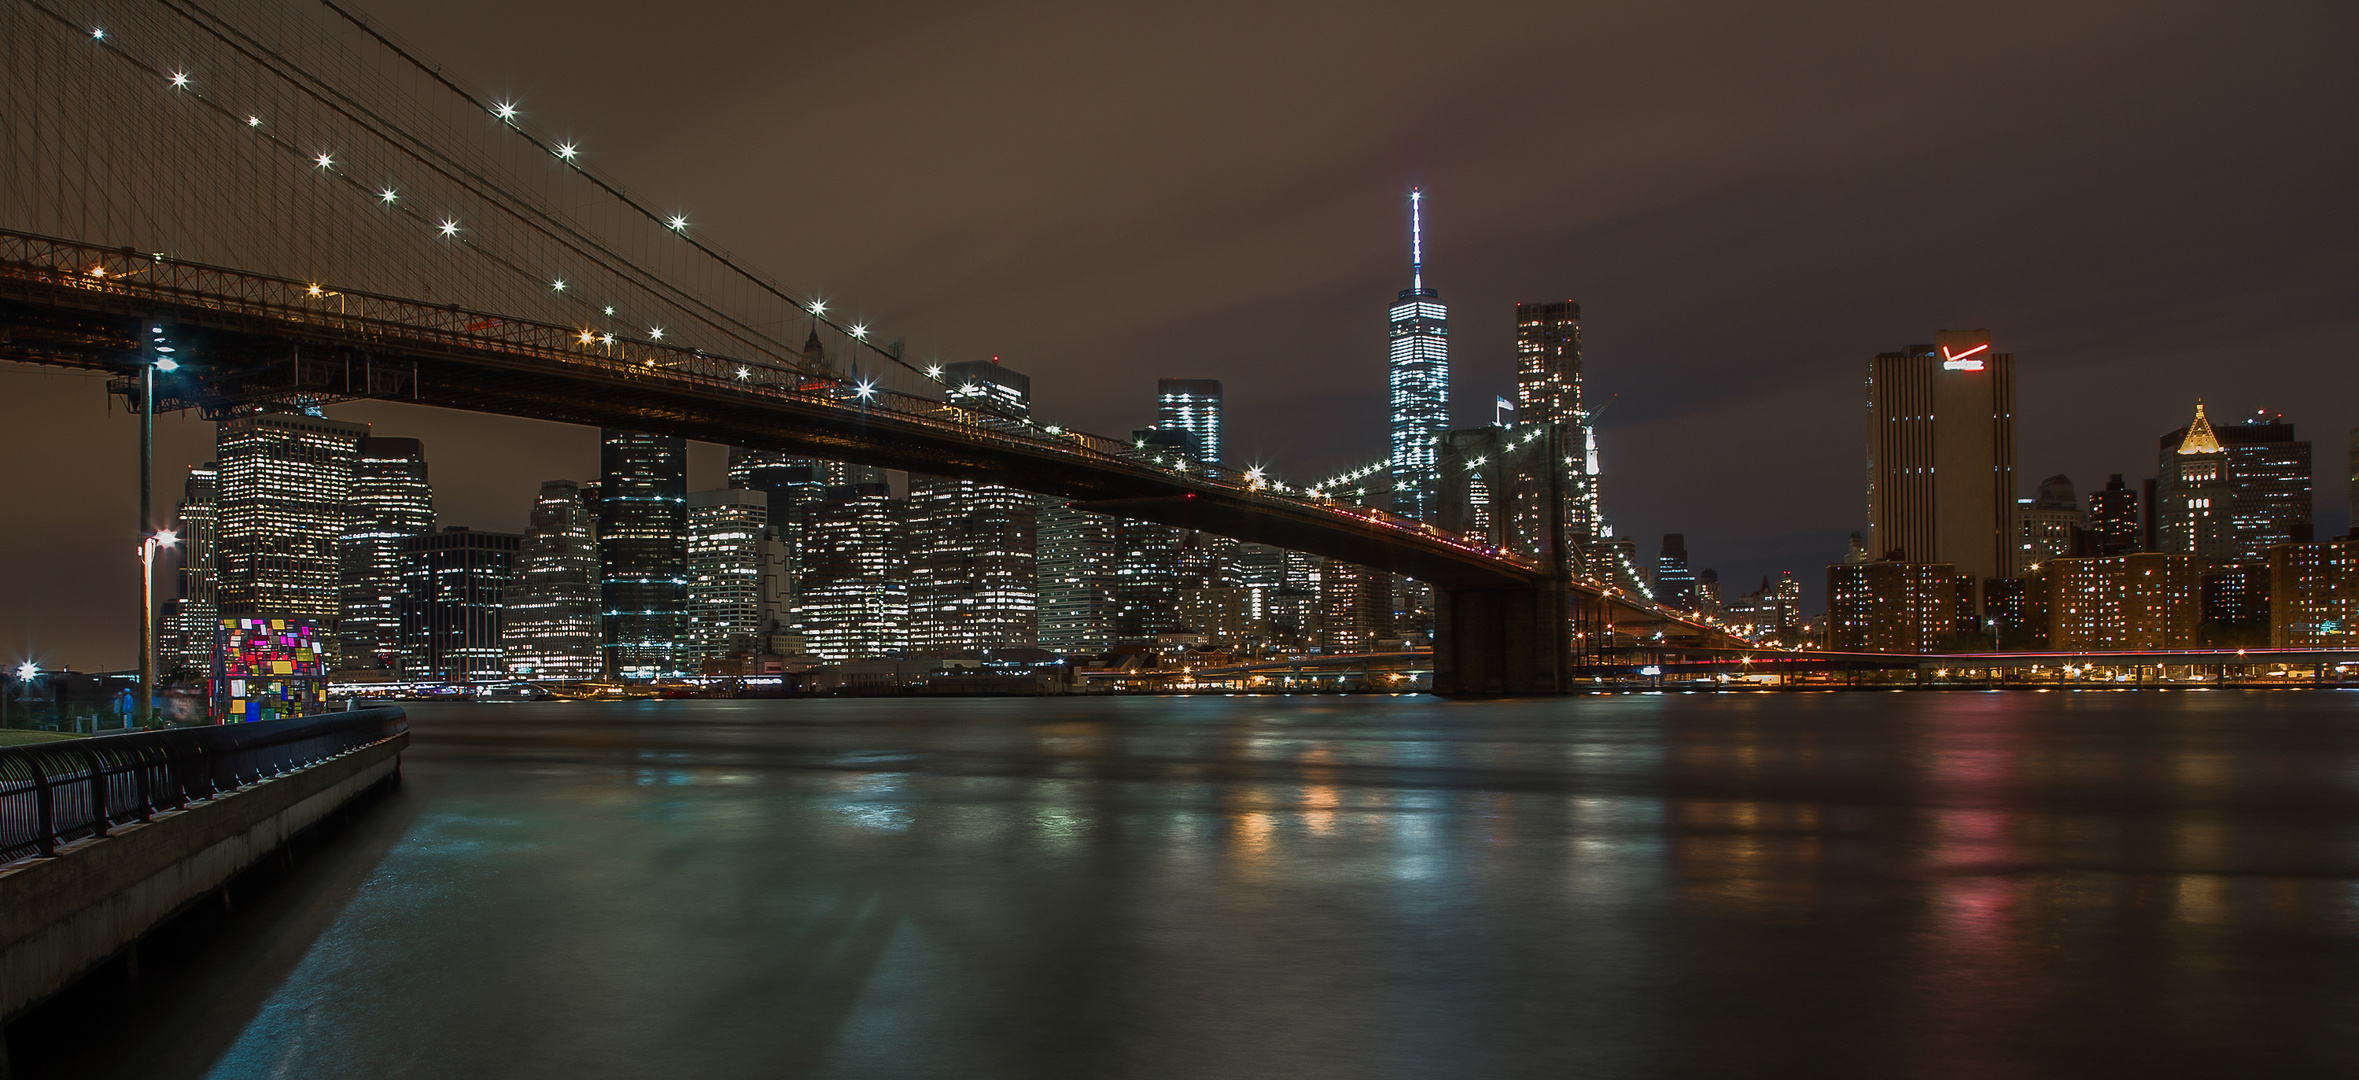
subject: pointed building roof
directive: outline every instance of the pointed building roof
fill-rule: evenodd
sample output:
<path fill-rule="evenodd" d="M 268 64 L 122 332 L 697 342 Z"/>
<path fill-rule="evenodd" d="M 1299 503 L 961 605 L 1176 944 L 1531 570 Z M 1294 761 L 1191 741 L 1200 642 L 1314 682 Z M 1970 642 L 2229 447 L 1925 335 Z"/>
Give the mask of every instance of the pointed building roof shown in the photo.
<path fill-rule="evenodd" d="M 2187 429 L 2187 434 L 2177 451 L 2181 455 L 2213 454 L 2222 452 L 2222 448 L 2206 418 L 2203 406 L 2199 399 L 2194 419 Z"/>

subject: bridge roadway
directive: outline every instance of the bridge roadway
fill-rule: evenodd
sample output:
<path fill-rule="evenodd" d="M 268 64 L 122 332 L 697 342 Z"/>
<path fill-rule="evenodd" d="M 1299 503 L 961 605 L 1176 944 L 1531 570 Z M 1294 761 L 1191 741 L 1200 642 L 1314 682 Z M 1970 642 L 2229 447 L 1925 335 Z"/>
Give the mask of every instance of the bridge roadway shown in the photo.
<path fill-rule="evenodd" d="M 1319 499 L 1234 469 L 1153 459 L 1123 442 L 1024 422 L 945 402 L 883 390 L 831 371 L 798 369 L 558 325 L 12 231 L 0 231 L 0 359 L 110 372 L 132 399 L 151 327 L 164 327 L 187 363 L 158 380 L 158 411 L 196 407 L 214 419 L 247 405 L 379 399 L 577 424 L 647 431 L 711 442 L 996 483 L 1069 500 L 1079 507 L 1303 551 L 1397 573 L 1431 584 L 1442 593 L 1439 679 L 1451 685 L 1454 652 L 1515 650 L 1527 653 L 1505 676 L 1474 678 L 1471 687 L 1498 693 L 1558 689 L 1580 641 L 1661 632 L 1694 644 L 1734 643 L 1725 633 L 1593 580 L 1556 584 L 1548 567 L 1526 556 L 1475 544 L 1386 512 Z"/>

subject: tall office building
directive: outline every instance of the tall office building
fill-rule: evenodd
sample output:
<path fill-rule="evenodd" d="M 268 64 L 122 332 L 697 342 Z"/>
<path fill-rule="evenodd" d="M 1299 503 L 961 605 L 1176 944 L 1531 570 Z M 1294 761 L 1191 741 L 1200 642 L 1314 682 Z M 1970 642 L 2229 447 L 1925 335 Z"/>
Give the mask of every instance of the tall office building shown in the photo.
<path fill-rule="evenodd" d="M 2260 562 L 2274 545 L 2311 541 L 2315 524 L 2311 444 L 2296 438 L 2294 428 L 2279 415 L 2264 414 L 2244 423 L 2211 425 L 2199 401 L 2194 421 L 2160 439 L 2156 502 L 2158 547 L 2168 553 L 2192 554 L 2210 561 Z"/>
<path fill-rule="evenodd" d="M 728 487 L 760 492 L 767 496 L 767 506 L 772 524 L 783 524 L 792 517 L 794 508 L 822 499 L 827 488 L 853 482 L 832 477 L 834 463 L 777 452 L 731 447 L 727 459 Z"/>
<path fill-rule="evenodd" d="M 2016 574 L 2016 543 L 2012 531 L 2014 438 L 2012 355 L 1992 351 L 1988 330 L 1938 332 L 1934 343 L 1876 356 L 1866 378 L 1868 547 L 1872 557 L 1917 563 L 1947 563 L 1980 583 Z"/>
<path fill-rule="evenodd" d="M 1561 302 L 1519 303 L 1516 307 L 1518 369 L 1516 415 L 1519 429 L 1546 424 L 1559 451 L 1554 459 L 1540 445 L 1519 446 L 1520 487 L 1526 492 L 1511 542 L 1517 549 L 1545 555 L 1549 538 L 1545 509 L 1549 477 L 1540 470 L 1554 469 L 1570 564 L 1576 570 L 1582 568 L 1577 556 L 1600 538 L 1599 482 L 1595 439 L 1583 398 L 1581 309 L 1570 300 Z"/>
<path fill-rule="evenodd" d="M 1178 593 L 1182 585 L 1182 547 L 1188 531 L 1146 522 L 1122 519 L 1116 528 L 1116 644 L 1153 644 L 1159 635 L 1180 631 L 1177 612 Z"/>
<path fill-rule="evenodd" d="M 759 491 L 735 488 L 689 494 L 686 504 L 687 639 L 689 656 L 698 662 L 760 653 L 768 620 L 763 603 L 763 558 L 765 541 L 777 543 L 768 528 L 768 496 Z"/>
<path fill-rule="evenodd" d="M 1184 432 L 1187 439 L 1185 452 L 1198 461 L 1211 464 L 1221 464 L 1223 448 L 1222 413 L 1222 385 L 1220 381 L 1208 379 L 1161 379 L 1158 383 L 1158 409 L 1157 430 Z"/>
<path fill-rule="evenodd" d="M 2100 554 L 2113 555 L 2133 553 L 2141 547 L 2141 531 L 2138 493 L 2126 485 L 2122 474 L 2111 474 L 2104 489 L 2090 494 L 2088 501 L 2088 527 L 2094 534 Z"/>
<path fill-rule="evenodd" d="M 360 442 L 368 435 L 368 425 L 300 413 L 258 412 L 222 421 L 215 430 L 221 517 L 216 562 L 220 615 L 225 619 L 295 620 L 319 629 L 313 640 L 327 656 L 337 655 L 332 631 L 341 610 L 342 548 L 350 512 Z"/>
<path fill-rule="evenodd" d="M 403 649 L 399 603 L 403 587 L 402 540 L 433 531 L 435 520 L 431 486 L 420 440 L 370 436 L 360 441 L 342 553 L 342 618 L 337 633 L 342 668 L 392 670 L 401 667 Z"/>
<path fill-rule="evenodd" d="M 2087 522 L 2070 478 L 2060 474 L 2048 478 L 2041 483 L 2036 497 L 2018 500 L 2015 515 L 2017 550 L 2015 566 L 2019 569 L 2028 568 L 2055 558 L 2088 553 L 2076 550 L 2076 534 L 2086 531 Z"/>
<path fill-rule="evenodd" d="M 1391 459 L 1394 486 L 1393 511 L 1423 521 L 1433 511 L 1440 440 L 1448 426 L 1448 390 L 1449 376 L 1447 310 L 1435 291 L 1422 285 L 1421 190 L 1412 188 L 1412 288 L 1403 290 L 1389 312 Z"/>
<path fill-rule="evenodd" d="M 1347 654 L 1374 651 L 1379 641 L 1398 637 L 1392 573 L 1336 560 L 1327 560 L 1322 568 L 1319 594 L 1321 650 L 1328 654 Z"/>
<path fill-rule="evenodd" d="M 686 671 L 686 447 L 684 439 L 607 428 L 603 431 L 597 537 L 600 567 L 604 676 L 611 679 L 649 679 Z"/>
<path fill-rule="evenodd" d="M 1117 518 L 1070 508 L 1061 499 L 1043 498 L 1037 512 L 1037 579 L 1039 603 L 1038 644 L 1043 649 L 1067 655 L 1098 654 L 1111 650 L 1116 642 L 1118 566 Z"/>
<path fill-rule="evenodd" d="M 1696 579 L 1689 565 L 1683 534 L 1664 534 L 1656 563 L 1653 597 L 1657 603 L 1681 611 L 1696 611 Z"/>
<path fill-rule="evenodd" d="M 507 596 L 503 635 L 507 667 L 512 674 L 531 679 L 567 681 L 594 679 L 601 675 L 598 559 L 581 484 L 559 480 L 542 483 L 516 557 L 515 582 Z"/>
<path fill-rule="evenodd" d="M 1037 497 L 1000 484 L 912 473 L 909 479 L 908 509 L 910 528 L 909 598 L 910 649 L 922 653 L 952 654 L 1039 647 Z M 943 379 L 954 402 L 975 403 L 987 414 L 986 426 L 1013 426 L 1029 413 L 1030 378 L 996 362 L 970 361 L 943 365 Z"/>
<path fill-rule="evenodd" d="M 175 530 L 180 541 L 177 596 L 161 625 L 166 647 L 159 664 L 167 676 L 176 670 L 197 674 L 209 670 L 218 630 L 218 607 L 216 557 L 219 521 L 218 463 L 210 462 L 189 468 L 182 499 L 177 506 Z"/>
<path fill-rule="evenodd" d="M 505 607 L 523 537 L 451 527 L 439 532 L 401 537 L 397 541 L 403 586 L 397 601 L 398 636 L 402 652 L 399 668 L 407 677 L 435 679 L 452 684 L 499 679 L 508 674 L 504 648 Z"/>
<path fill-rule="evenodd" d="M 825 499 L 808 507 L 795 613 L 811 653 L 835 661 L 878 657 L 904 652 L 908 649 L 909 559 L 908 514 L 906 501 L 892 498 L 887 485 L 865 484 L 830 489 Z"/>

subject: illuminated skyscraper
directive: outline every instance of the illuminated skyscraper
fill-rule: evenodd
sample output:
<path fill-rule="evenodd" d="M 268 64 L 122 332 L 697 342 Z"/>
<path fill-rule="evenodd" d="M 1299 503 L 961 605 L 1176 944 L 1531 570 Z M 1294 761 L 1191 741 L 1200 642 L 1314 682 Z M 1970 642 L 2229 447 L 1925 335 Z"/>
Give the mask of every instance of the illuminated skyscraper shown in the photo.
<path fill-rule="evenodd" d="M 1870 362 L 1866 384 L 1868 553 L 1874 558 L 1919 563 L 1947 563 L 1981 583 L 2017 573 L 2017 542 L 2012 529 L 2014 436 L 2012 414 L 2012 355 L 1992 351 L 1988 330 L 1937 332 L 1935 343 L 1879 355 Z"/>
<path fill-rule="evenodd" d="M 651 679 L 685 670 L 686 574 L 686 448 L 684 439 L 606 428 L 602 433 L 602 461 L 597 538 L 601 579 L 602 635 L 606 678 Z"/>
<path fill-rule="evenodd" d="M 830 489 L 825 500 L 809 505 L 795 613 L 811 653 L 832 661 L 873 658 L 908 650 L 908 504 L 892 497 L 886 485 L 866 484 Z"/>
<path fill-rule="evenodd" d="M 1683 534 L 1664 534 L 1657 559 L 1653 597 L 1656 602 L 1679 611 L 1694 611 L 1698 609 L 1696 598 L 1696 579 L 1689 565 Z"/>
<path fill-rule="evenodd" d="M 513 534 L 479 532 L 453 526 L 440 532 L 403 537 L 398 540 L 403 586 L 397 605 L 401 661 L 398 668 L 408 677 L 436 679 L 451 684 L 500 679 L 507 673 L 504 651 L 504 611 L 522 538 Z"/>
<path fill-rule="evenodd" d="M 1039 648 L 1063 654 L 1100 654 L 1115 647 L 1117 614 L 1117 519 L 1100 514 L 1068 508 L 1062 499 L 1043 499 L 1037 512 L 1039 623 Z"/>
<path fill-rule="evenodd" d="M 2015 523 L 2018 540 L 2016 568 L 2025 569 L 2055 558 L 2093 554 L 2076 548 L 2076 534 L 2085 533 L 2088 522 L 2069 477 L 2059 474 L 2048 478 L 2041 483 L 2036 498 L 2016 500 Z"/>
<path fill-rule="evenodd" d="M 2195 418 L 2188 426 L 2161 437 L 2156 500 L 2158 547 L 2162 552 L 2192 554 L 2210 561 L 2260 562 L 2274 545 L 2312 541 L 2314 501 L 2311 444 L 2295 437 L 2294 426 L 2268 414 L 2241 424 L 2210 425 L 2199 401 Z"/>
<path fill-rule="evenodd" d="M 353 483 L 351 512 L 344 537 L 342 560 L 342 619 L 337 632 L 343 668 L 392 670 L 402 666 L 400 597 L 403 590 L 402 540 L 433 531 L 435 520 L 431 488 L 421 442 L 417 439 L 368 437 L 360 441 Z"/>
<path fill-rule="evenodd" d="M 219 467 L 220 519 L 217 567 L 221 616 L 297 620 L 331 631 L 341 611 L 342 548 L 350 514 L 359 446 L 369 426 L 300 413 L 260 412 L 223 420 L 216 429 L 216 457 Z M 332 633 L 322 633 L 318 645 L 330 656 L 336 655 Z"/>
<path fill-rule="evenodd" d="M 762 568 L 765 543 L 776 545 L 776 534 L 768 530 L 768 498 L 763 492 L 737 488 L 693 493 L 686 497 L 688 652 L 697 662 L 758 653 L 769 621 L 763 606 Z"/>
<path fill-rule="evenodd" d="M 581 680 L 597 678 L 601 674 L 598 559 L 581 484 L 561 480 L 542 483 L 517 558 L 515 585 L 507 596 L 503 635 L 508 671 L 520 677 L 545 680 Z"/>
<path fill-rule="evenodd" d="M 1430 516 L 1434 506 L 1440 441 L 1448 426 L 1448 392 L 1449 376 L 1447 310 L 1435 291 L 1422 285 L 1421 190 L 1412 188 L 1412 287 L 1402 291 L 1389 313 L 1391 437 L 1391 462 L 1394 482 L 1393 511 L 1421 520 Z"/>
<path fill-rule="evenodd" d="M 1549 540 L 1546 499 L 1550 478 L 1545 470 L 1555 470 L 1569 568 L 1584 570 L 1583 556 L 1601 538 L 1596 443 L 1583 397 L 1582 323 L 1580 305 L 1569 301 L 1516 304 L 1517 398 L 1515 411 L 1520 435 L 1527 435 L 1538 424 L 1554 435 L 1556 453 L 1552 458 L 1543 445 L 1519 443 L 1518 510 L 1509 542 L 1519 550 L 1546 556 Z M 1587 570 L 1594 576 L 1607 576 L 1603 560 Z"/>
<path fill-rule="evenodd" d="M 1158 410 L 1157 429 L 1185 433 L 1187 440 L 1186 453 L 1201 462 L 1219 464 L 1222 459 L 1222 384 L 1216 379 L 1161 379 L 1158 383 Z"/>
<path fill-rule="evenodd" d="M 179 538 L 178 595 L 162 623 L 165 646 L 159 664 L 166 675 L 178 670 L 199 674 L 208 670 L 217 633 L 218 608 L 216 557 L 219 521 L 218 463 L 190 467 L 176 515 L 175 530 Z"/>
<path fill-rule="evenodd" d="M 909 593 L 910 649 L 921 653 L 948 654 L 1039 647 L 1039 602 L 1037 566 L 1038 497 L 1000 484 L 911 473 L 908 509 L 910 532 Z M 942 373 L 952 401 L 970 403 L 988 415 L 983 425 L 1013 427 L 1029 413 L 1029 378 L 994 361 L 969 361 L 945 365 Z"/>

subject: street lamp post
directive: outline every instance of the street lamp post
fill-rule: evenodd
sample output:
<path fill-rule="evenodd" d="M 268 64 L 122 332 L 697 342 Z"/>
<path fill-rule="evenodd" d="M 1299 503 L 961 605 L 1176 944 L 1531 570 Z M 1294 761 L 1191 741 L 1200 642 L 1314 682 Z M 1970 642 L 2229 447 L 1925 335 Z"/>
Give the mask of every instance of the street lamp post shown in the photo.
<path fill-rule="evenodd" d="M 162 530 L 144 538 L 138 550 L 142 568 L 142 633 L 140 663 L 140 700 L 133 710 L 134 717 L 142 720 L 152 715 L 155 689 L 156 657 L 154 625 L 153 566 L 157 550 L 174 546 L 177 542 L 177 535 L 172 530 Z"/>

